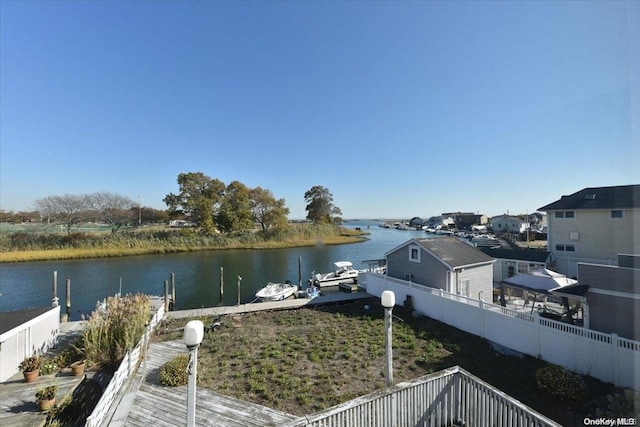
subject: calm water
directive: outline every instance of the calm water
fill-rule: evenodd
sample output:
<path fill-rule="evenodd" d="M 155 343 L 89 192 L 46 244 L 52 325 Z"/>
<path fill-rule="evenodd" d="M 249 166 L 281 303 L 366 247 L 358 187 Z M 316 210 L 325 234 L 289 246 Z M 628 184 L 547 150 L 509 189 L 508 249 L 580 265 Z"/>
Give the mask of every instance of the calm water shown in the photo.
<path fill-rule="evenodd" d="M 160 296 L 164 291 L 164 281 L 169 279 L 171 273 L 175 273 L 177 309 L 186 309 L 219 305 L 221 266 L 224 270 L 224 303 L 228 305 L 236 304 L 238 297 L 238 276 L 241 276 L 241 302 L 251 301 L 256 291 L 270 281 L 279 282 L 287 280 L 298 284 L 298 259 L 300 258 L 303 287 L 313 272 L 325 272 L 333 270 L 333 262 L 341 260 L 351 260 L 358 269 L 366 268 L 365 260 L 384 258 L 385 253 L 413 237 L 429 237 L 423 232 L 379 228 L 377 222 L 367 221 L 355 221 L 344 224 L 350 228 L 360 227 L 370 233 L 369 240 L 362 243 L 332 246 L 318 245 L 314 247 L 266 250 L 234 250 L 212 251 L 102 259 L 0 264 L 0 311 L 9 311 L 51 305 L 53 272 L 58 271 L 58 295 L 63 311 L 66 304 L 65 293 L 65 283 L 68 278 L 71 282 L 72 319 L 79 319 L 80 312 L 89 313 L 95 306 L 97 301 L 119 291 L 122 282 L 122 294 L 140 292 Z"/>

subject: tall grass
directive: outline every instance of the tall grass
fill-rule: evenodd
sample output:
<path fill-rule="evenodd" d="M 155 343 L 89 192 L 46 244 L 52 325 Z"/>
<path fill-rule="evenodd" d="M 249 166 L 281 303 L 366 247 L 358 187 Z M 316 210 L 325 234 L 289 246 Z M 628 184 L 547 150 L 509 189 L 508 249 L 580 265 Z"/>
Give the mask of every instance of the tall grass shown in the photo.
<path fill-rule="evenodd" d="M 90 365 L 111 366 L 118 364 L 124 357 L 127 351 L 134 348 L 143 333 L 151 314 L 151 304 L 148 296 L 142 294 L 128 295 L 121 297 L 109 297 L 101 307 L 100 303 L 91 316 L 83 332 L 81 343 L 81 349 Z"/>
<path fill-rule="evenodd" d="M 255 231 L 231 234 L 204 235 L 192 229 L 173 229 L 149 231 L 133 231 L 115 234 L 92 234 L 80 233 L 66 234 L 28 233 L 24 232 L 10 233 L 0 233 L 0 262 L 32 261 L 50 259 L 88 258 L 176 252 L 215 249 L 242 249 L 277 248 L 308 245 L 320 243 L 335 244 L 359 240 L 354 231 L 333 225 L 292 224 L 282 228 L 270 230 L 266 233 Z"/>

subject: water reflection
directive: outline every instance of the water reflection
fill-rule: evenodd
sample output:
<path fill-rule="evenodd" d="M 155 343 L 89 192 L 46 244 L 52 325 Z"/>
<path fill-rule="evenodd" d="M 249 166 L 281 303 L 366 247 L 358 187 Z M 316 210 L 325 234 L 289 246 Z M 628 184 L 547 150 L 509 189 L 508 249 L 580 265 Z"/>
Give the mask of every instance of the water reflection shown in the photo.
<path fill-rule="evenodd" d="M 347 222 L 347 227 L 360 227 L 370 233 L 369 240 L 362 243 L 329 246 L 320 244 L 312 247 L 283 249 L 210 251 L 87 260 L 52 261 L 44 262 L 0 264 L 0 312 L 51 305 L 53 272 L 58 271 L 58 295 L 63 311 L 65 306 L 65 281 L 70 278 L 71 286 L 72 319 L 79 319 L 79 311 L 87 313 L 93 309 L 97 301 L 119 291 L 122 280 L 122 293 L 141 292 L 160 296 L 164 290 L 164 281 L 169 280 L 171 272 L 175 274 L 177 308 L 182 309 L 214 306 L 220 304 L 220 271 L 224 268 L 224 304 L 236 304 L 238 299 L 237 277 L 241 276 L 241 301 L 252 300 L 256 291 L 270 281 L 276 282 L 288 280 L 296 284 L 299 280 L 299 259 L 303 285 L 314 271 L 325 272 L 333 269 L 333 262 L 341 260 L 351 260 L 358 269 L 366 268 L 365 260 L 383 258 L 385 253 L 413 237 L 429 237 L 425 232 L 382 229 L 373 221 Z"/>

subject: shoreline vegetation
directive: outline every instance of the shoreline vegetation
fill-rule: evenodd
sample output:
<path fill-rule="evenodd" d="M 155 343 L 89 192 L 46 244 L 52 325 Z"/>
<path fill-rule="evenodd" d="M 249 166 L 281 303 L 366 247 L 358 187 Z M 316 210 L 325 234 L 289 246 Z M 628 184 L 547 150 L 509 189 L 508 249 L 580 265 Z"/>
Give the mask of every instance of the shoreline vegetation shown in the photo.
<path fill-rule="evenodd" d="M 156 227 L 152 229 L 133 230 L 114 234 L 101 232 L 63 233 L 17 232 L 0 234 L 0 263 L 117 257 L 214 250 L 243 249 L 276 249 L 311 246 L 356 243 L 366 240 L 367 233 L 332 225 L 293 224 L 285 229 L 272 232 L 266 235 L 256 231 L 230 235 L 219 234 L 210 236 L 199 234 L 195 229 L 169 229 L 165 227 Z"/>

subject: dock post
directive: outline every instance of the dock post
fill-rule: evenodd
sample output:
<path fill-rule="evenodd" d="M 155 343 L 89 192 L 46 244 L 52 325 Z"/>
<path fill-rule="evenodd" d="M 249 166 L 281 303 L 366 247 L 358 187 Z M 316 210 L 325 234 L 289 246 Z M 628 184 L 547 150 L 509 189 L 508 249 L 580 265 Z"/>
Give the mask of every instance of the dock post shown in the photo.
<path fill-rule="evenodd" d="M 238 275 L 237 278 L 238 279 L 237 284 L 238 290 L 237 305 L 240 306 L 241 296 L 241 283 L 242 277 Z"/>
<path fill-rule="evenodd" d="M 57 271 L 54 271 L 53 273 L 52 294 L 52 307 L 57 307 L 59 304 L 59 300 L 57 296 Z"/>
<path fill-rule="evenodd" d="M 298 278 L 299 276 L 298 286 L 299 290 L 302 289 L 302 281 L 301 262 L 301 258 L 299 255 L 298 260 Z"/>
<path fill-rule="evenodd" d="M 67 322 L 70 320 L 71 306 L 71 281 L 70 279 L 66 279 L 66 312 L 64 321 Z"/>
<path fill-rule="evenodd" d="M 220 301 L 219 305 L 222 306 L 223 304 L 223 294 L 224 282 L 223 273 L 224 267 L 220 267 Z"/>
<path fill-rule="evenodd" d="M 171 310 L 175 310 L 176 304 L 176 298 L 175 279 L 175 275 L 174 273 L 170 273 L 171 291 Z"/>
<path fill-rule="evenodd" d="M 168 312 L 169 310 L 169 300 L 168 302 L 169 296 L 169 291 L 168 287 L 169 287 L 168 281 L 165 280 L 164 283 L 164 306 L 165 312 Z"/>

